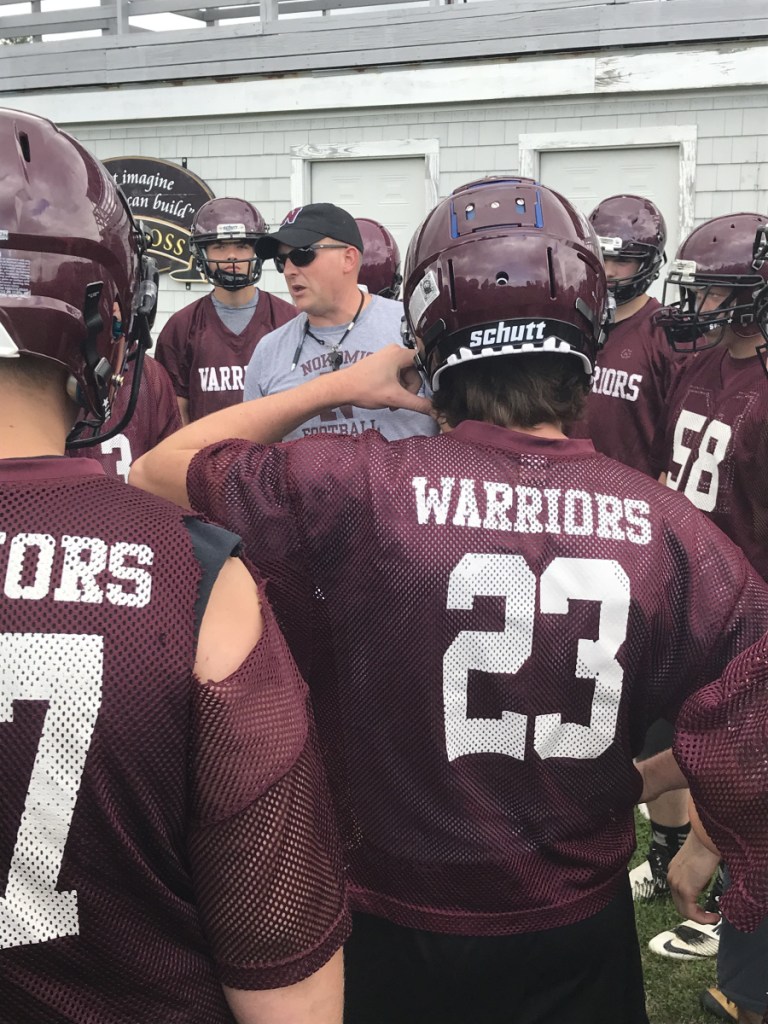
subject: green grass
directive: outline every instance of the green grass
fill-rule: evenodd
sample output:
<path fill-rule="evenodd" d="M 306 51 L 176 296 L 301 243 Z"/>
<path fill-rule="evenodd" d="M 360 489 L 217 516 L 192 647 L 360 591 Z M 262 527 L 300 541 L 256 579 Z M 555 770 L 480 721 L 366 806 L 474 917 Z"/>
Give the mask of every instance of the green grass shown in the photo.
<path fill-rule="evenodd" d="M 716 972 L 715 958 L 692 962 L 674 960 L 651 953 L 648 949 L 648 941 L 659 932 L 675 926 L 681 921 L 669 897 L 635 904 L 637 926 L 643 962 L 648 1011 L 651 1024 L 714 1024 L 716 1018 L 702 1009 L 699 1004 L 699 993 L 702 989 L 715 984 Z M 638 846 L 631 867 L 644 860 L 649 841 L 648 822 L 636 812 Z"/>

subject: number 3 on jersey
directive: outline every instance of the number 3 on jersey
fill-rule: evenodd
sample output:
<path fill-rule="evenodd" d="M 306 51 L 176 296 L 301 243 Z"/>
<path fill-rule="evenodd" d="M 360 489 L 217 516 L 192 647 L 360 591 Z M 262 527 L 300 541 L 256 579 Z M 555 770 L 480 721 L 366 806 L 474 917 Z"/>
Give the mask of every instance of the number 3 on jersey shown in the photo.
<path fill-rule="evenodd" d="M 103 637 L 91 635 L 20 633 L 0 633 L 0 722 L 12 727 L 15 701 L 48 701 L 48 706 L 27 790 L 27 795 L 11 860 L 4 897 L 0 897 L 0 948 L 9 948 L 79 934 L 77 892 L 59 892 L 56 888 L 90 743 L 101 703 L 103 666 Z"/>
<path fill-rule="evenodd" d="M 538 613 L 567 615 L 570 600 L 597 601 L 600 605 L 598 639 L 580 639 L 577 648 L 576 677 L 595 679 L 590 725 L 562 721 L 560 713 L 536 715 L 534 729 L 534 748 L 539 757 L 596 758 L 610 746 L 615 736 L 624 670 L 615 657 L 626 636 L 630 599 L 630 581 L 618 561 L 599 559 L 555 558 L 538 580 L 522 554 L 466 554 L 452 571 L 449 582 L 447 608 L 472 610 L 476 596 L 495 596 L 505 598 L 505 623 L 503 631 L 461 631 L 444 654 L 443 688 L 446 741 L 449 762 L 466 754 L 495 753 L 524 759 L 528 716 L 516 710 L 503 710 L 500 718 L 468 718 L 468 683 L 470 670 L 513 675 L 521 669 L 533 651 L 538 589 Z"/>

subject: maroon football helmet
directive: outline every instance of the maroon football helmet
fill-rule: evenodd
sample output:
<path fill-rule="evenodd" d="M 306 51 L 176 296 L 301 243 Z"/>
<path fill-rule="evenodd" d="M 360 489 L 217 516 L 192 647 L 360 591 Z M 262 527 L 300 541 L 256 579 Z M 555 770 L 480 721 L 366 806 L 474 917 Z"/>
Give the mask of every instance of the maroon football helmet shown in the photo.
<path fill-rule="evenodd" d="M 768 216 L 755 213 L 740 213 L 711 219 L 695 229 L 681 245 L 667 275 L 664 292 L 664 306 L 654 316 L 654 322 L 663 327 L 672 346 L 676 351 L 691 352 L 711 348 L 721 340 L 723 327 L 729 326 L 734 333 L 748 336 L 753 333 L 755 321 L 760 324 L 757 299 L 768 281 L 768 261 L 765 254 L 765 236 Z M 715 309 L 702 312 L 701 308 L 711 288 L 728 289 L 728 293 Z M 679 296 L 678 302 L 667 302 L 668 290 L 672 295 L 677 288 Z"/>
<path fill-rule="evenodd" d="M 640 260 L 640 267 L 635 273 L 614 283 L 609 282 L 609 289 L 613 292 L 617 305 L 623 305 L 646 291 L 659 275 L 662 264 L 666 261 L 665 248 L 667 237 L 667 230 L 663 216 L 653 202 L 640 196 L 622 194 L 609 197 L 600 202 L 589 215 L 589 220 L 598 236 L 603 257 L 617 259 L 624 258 Z"/>
<path fill-rule="evenodd" d="M 365 285 L 369 293 L 392 299 L 398 299 L 403 278 L 400 272 L 400 252 L 396 241 L 388 229 L 375 220 L 367 218 L 355 218 L 360 231 L 364 248 L 362 265 L 359 276 L 359 282 Z"/>
<path fill-rule="evenodd" d="M 766 374 L 768 374 L 768 282 L 755 292 L 754 303 L 755 318 L 766 343 L 758 348 L 758 352 L 761 358 Z M 768 224 L 762 229 L 756 233 L 753 251 L 753 267 L 761 271 L 768 261 Z"/>
<path fill-rule="evenodd" d="M 126 359 L 140 352 L 135 377 L 139 377 L 144 349 L 151 345 L 148 323 L 154 313 L 157 295 L 155 262 L 145 255 L 145 236 L 132 217 L 126 201 L 105 167 L 70 136 L 42 117 L 7 109 L 0 111 L 0 161 L 3 183 L 0 196 L 0 263 L 5 271 L 0 295 L 0 357 L 14 358 L 24 353 L 44 357 L 64 365 L 71 372 L 70 393 L 92 419 L 86 425 L 97 428 L 109 416 L 114 389 L 120 385 Z M 77 425 L 68 443 L 77 447 L 76 437 L 85 424 Z M 120 305 L 121 323 L 113 322 L 114 302 Z M 98 433 L 82 443 L 95 444 L 105 438 Z M 118 432 L 127 421 L 129 413 L 110 433 Z"/>
<path fill-rule="evenodd" d="M 206 246 L 213 241 L 244 240 L 254 245 L 268 231 L 268 227 L 259 211 L 245 200 L 227 197 L 210 200 L 202 205 L 194 216 L 189 244 L 197 268 L 214 285 L 229 291 L 237 291 L 254 284 L 259 280 L 262 270 L 262 260 L 254 254 L 249 261 L 249 271 L 245 274 L 235 273 L 233 261 L 211 261 L 206 254 Z"/>
<path fill-rule="evenodd" d="M 411 345 L 419 338 L 425 351 L 421 362 L 435 390 L 443 370 L 471 359 L 528 352 L 554 352 L 578 358 L 586 374 L 592 374 L 606 316 L 608 291 L 598 241 L 586 219 L 561 195 L 530 179 L 491 177 L 462 186 L 433 209 L 412 238 L 406 258 L 404 296 L 404 341 Z"/>

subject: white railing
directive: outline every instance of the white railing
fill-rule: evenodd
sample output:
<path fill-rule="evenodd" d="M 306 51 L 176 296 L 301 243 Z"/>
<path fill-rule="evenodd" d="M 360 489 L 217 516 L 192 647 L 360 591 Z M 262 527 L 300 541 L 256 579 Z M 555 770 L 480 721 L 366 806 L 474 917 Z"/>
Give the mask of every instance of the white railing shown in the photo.
<path fill-rule="evenodd" d="M 0 0 L 0 39 L 9 42 L 38 42 L 52 36 L 89 35 L 120 36 L 138 32 L 155 31 L 196 30 L 248 22 L 274 27 L 276 21 L 306 17 L 324 17 L 341 14 L 364 14 L 374 9 L 379 12 L 392 8 L 431 8 L 464 5 L 468 0 L 205 0 L 198 6 L 191 0 L 97 0 L 93 6 L 67 5 L 59 0 Z"/>

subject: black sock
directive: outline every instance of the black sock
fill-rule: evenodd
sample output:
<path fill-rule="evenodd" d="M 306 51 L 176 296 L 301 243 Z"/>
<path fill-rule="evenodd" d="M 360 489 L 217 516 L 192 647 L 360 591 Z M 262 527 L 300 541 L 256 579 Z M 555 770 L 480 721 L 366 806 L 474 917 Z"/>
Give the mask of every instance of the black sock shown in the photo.
<path fill-rule="evenodd" d="M 690 830 L 690 823 L 678 826 L 664 826 L 651 821 L 650 823 L 652 838 L 652 842 L 667 849 L 671 858 L 677 853 L 683 844 Z"/>

